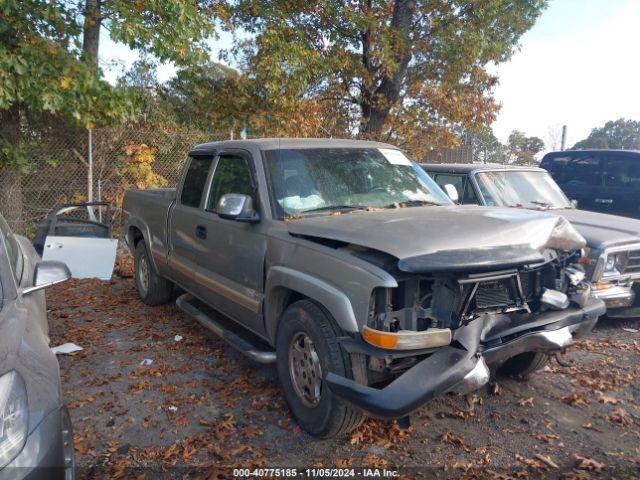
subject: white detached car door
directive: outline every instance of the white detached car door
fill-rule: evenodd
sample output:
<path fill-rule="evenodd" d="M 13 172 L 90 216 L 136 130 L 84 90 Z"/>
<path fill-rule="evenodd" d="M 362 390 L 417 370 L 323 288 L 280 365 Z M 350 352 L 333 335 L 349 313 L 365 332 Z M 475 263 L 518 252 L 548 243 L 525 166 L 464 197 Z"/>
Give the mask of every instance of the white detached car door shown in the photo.
<path fill-rule="evenodd" d="M 43 260 L 56 260 L 66 263 L 70 270 L 73 278 L 96 278 L 108 281 L 112 275 L 116 257 L 118 240 L 111 238 L 111 224 L 109 204 L 100 202 L 93 203 L 71 204 L 62 206 L 53 211 L 39 228 L 35 242 L 37 250 L 40 245 Z"/>

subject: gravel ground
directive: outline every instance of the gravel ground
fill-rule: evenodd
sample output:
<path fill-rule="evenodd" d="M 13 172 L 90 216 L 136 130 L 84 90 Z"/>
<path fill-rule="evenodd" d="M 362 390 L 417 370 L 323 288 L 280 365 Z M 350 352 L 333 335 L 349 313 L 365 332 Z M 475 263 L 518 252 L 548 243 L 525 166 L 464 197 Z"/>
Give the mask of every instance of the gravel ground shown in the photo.
<path fill-rule="evenodd" d="M 602 320 L 589 337 L 579 342 L 565 355 L 525 381 L 500 378 L 496 382 L 468 397 L 449 395 L 435 400 L 412 416 L 412 427 L 403 431 L 395 423 L 370 420 L 346 437 L 318 442 L 304 433 L 291 418 L 278 386 L 275 368 L 253 364 L 173 306 L 148 307 L 138 300 L 130 273 L 130 261 L 124 261 L 111 282 L 73 280 L 47 291 L 52 345 L 73 341 L 85 349 L 79 353 L 59 357 L 64 395 L 72 415 L 79 473 L 82 478 L 230 477 L 232 471 L 223 467 L 279 467 L 396 468 L 402 477 L 495 478 L 554 478 L 577 479 L 602 477 L 633 478 L 640 476 L 640 326 L 637 320 Z"/>

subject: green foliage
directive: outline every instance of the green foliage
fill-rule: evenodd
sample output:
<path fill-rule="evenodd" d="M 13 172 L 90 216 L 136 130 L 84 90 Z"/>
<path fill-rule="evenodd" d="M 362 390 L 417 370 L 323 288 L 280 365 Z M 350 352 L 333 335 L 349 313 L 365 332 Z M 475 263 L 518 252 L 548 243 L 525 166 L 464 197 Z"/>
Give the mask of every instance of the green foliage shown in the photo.
<path fill-rule="evenodd" d="M 524 164 L 528 164 L 535 163 L 535 155 L 544 150 L 545 146 L 543 141 L 537 137 L 527 137 L 522 131 L 514 130 L 509 136 L 506 148 L 507 156 L 509 163 Z"/>
<path fill-rule="evenodd" d="M 614 121 L 608 121 L 603 127 L 593 129 L 587 138 L 575 144 L 574 149 L 619 149 L 640 150 L 640 121 L 628 120 L 622 118 Z"/>
<path fill-rule="evenodd" d="M 112 39 L 125 44 L 143 54 L 152 55 L 160 61 L 170 61 L 180 65 L 192 65 L 206 61 L 209 56 L 209 49 L 206 42 L 215 32 L 215 22 L 220 19 L 225 20 L 228 16 L 227 7 L 224 1 L 208 0 L 103 0 L 100 5 L 102 17 Z"/>
<path fill-rule="evenodd" d="M 510 57 L 520 36 L 531 26 L 546 4 L 544 0 L 448 0 L 426 1 L 403 0 L 353 1 L 330 0 L 325 2 L 238 0 L 233 19 L 256 36 L 234 50 L 245 62 L 245 68 L 262 88 L 264 97 L 276 100 L 288 107 L 287 102 L 306 102 L 312 99 L 342 105 L 334 108 L 349 116 L 348 125 L 362 134 L 392 140 L 418 152 L 436 144 L 440 146 L 456 143 L 454 132 L 455 128 L 477 129 L 492 123 L 498 107 L 491 94 L 496 79 L 485 69 L 488 64 L 505 61 Z"/>
<path fill-rule="evenodd" d="M 79 26 L 76 20 L 76 12 L 62 3 L 39 0 L 5 0 L 0 7 L 0 113 L 3 121 L 0 127 L 0 134 L 3 138 L 3 154 L 0 163 L 14 167 L 22 166 L 25 160 L 19 161 L 19 143 L 31 121 L 50 118 L 52 122 L 69 121 L 79 125 L 91 125 L 97 122 L 105 123 L 132 118 L 135 112 L 132 100 L 125 90 L 114 88 L 101 79 L 98 71 L 77 60 L 77 46 L 76 37 L 79 33 Z"/>
<path fill-rule="evenodd" d="M 23 169 L 26 165 L 27 159 L 22 149 L 16 148 L 5 139 L 0 136 L 0 167 L 5 166 L 15 170 Z"/>
<path fill-rule="evenodd" d="M 25 163 L 19 154 L 20 142 L 30 135 L 30 130 L 35 123 L 55 126 L 61 123 L 90 127 L 96 124 L 124 123 L 137 117 L 143 100 L 139 89 L 128 88 L 126 82 L 114 87 L 102 79 L 100 70 L 82 54 L 81 37 L 92 27 L 106 26 L 112 39 L 126 43 L 130 47 L 154 57 L 154 61 L 172 61 L 178 64 L 192 64 L 207 57 L 206 40 L 213 33 L 216 18 L 224 18 L 224 2 L 187 0 L 110 0 L 74 2 L 63 2 L 44 0 L 1 0 L 0 5 L 0 112 L 1 164 L 16 167 Z M 83 18 L 83 10 L 94 4 L 96 17 Z"/>
<path fill-rule="evenodd" d="M 475 160 L 485 163 L 505 163 L 506 159 L 506 148 L 497 138 L 490 127 L 485 127 L 479 130 L 471 132 L 463 132 L 462 137 L 462 142 L 472 146 L 472 155 Z"/>

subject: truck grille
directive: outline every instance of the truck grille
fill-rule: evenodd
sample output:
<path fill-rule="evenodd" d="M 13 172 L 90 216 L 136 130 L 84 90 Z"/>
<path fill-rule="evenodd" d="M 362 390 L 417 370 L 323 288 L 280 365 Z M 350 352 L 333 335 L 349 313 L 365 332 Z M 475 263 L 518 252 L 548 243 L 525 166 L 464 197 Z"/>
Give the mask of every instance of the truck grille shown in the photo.
<path fill-rule="evenodd" d="M 640 273 L 640 250 L 633 250 L 629 252 L 628 261 L 623 274 L 635 274 Z"/>

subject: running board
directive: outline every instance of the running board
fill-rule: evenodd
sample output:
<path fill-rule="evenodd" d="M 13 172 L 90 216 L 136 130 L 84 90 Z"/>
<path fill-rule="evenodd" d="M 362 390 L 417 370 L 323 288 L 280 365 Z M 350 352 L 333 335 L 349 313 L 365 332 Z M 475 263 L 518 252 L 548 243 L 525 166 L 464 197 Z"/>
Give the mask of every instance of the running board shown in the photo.
<path fill-rule="evenodd" d="M 186 293 L 177 298 L 176 304 L 179 308 L 192 317 L 202 325 L 224 340 L 240 352 L 249 358 L 261 364 L 271 364 L 276 362 L 276 353 L 273 351 L 265 351 L 259 349 L 248 341 L 223 326 L 193 304 L 194 296 Z"/>

